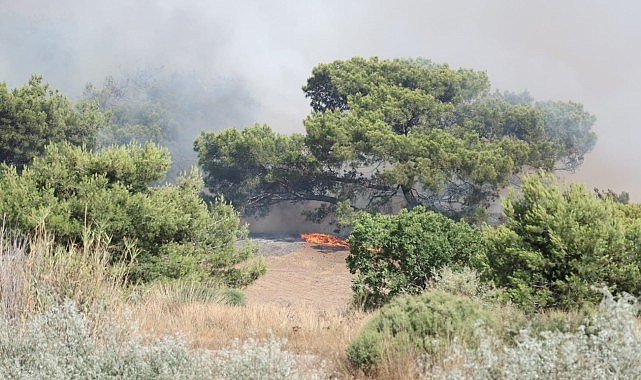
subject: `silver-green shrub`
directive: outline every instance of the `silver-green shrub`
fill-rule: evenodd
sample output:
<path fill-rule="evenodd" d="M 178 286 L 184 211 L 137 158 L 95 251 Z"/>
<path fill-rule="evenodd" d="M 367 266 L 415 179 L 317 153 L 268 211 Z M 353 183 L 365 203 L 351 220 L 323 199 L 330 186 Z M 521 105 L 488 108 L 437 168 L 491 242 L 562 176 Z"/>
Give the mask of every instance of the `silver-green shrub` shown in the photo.
<path fill-rule="evenodd" d="M 529 329 L 522 329 L 516 337 L 513 345 L 506 345 L 482 329 L 478 330 L 483 343 L 475 350 L 464 349 L 460 344 L 453 347 L 449 359 L 440 366 L 430 369 L 426 375 L 434 379 L 641 379 L 641 336 L 639 330 L 637 316 L 639 309 L 638 301 L 632 296 L 625 294 L 616 299 L 605 290 L 598 315 L 587 320 L 578 330 L 573 332 L 547 331 L 536 334 Z"/>
<path fill-rule="evenodd" d="M 264 341 L 249 339 L 241 347 L 237 341 L 231 349 L 219 351 L 215 363 L 217 370 L 217 379 L 233 380 L 233 379 L 256 380 L 268 379 L 272 380 L 309 379 L 325 379 L 322 368 L 317 370 L 300 370 L 301 358 L 283 349 L 286 340 L 273 337 Z"/>
<path fill-rule="evenodd" d="M 74 302 L 68 301 L 60 305 L 53 306 L 45 312 L 33 315 L 24 320 L 9 319 L 4 313 L 0 319 L 0 379 L 208 379 L 212 377 L 211 366 L 203 354 L 189 349 L 185 341 L 178 338 L 171 337 L 149 342 L 143 342 L 143 337 L 131 328 L 126 329 L 113 324 L 96 325 L 92 320 L 78 310 Z"/>

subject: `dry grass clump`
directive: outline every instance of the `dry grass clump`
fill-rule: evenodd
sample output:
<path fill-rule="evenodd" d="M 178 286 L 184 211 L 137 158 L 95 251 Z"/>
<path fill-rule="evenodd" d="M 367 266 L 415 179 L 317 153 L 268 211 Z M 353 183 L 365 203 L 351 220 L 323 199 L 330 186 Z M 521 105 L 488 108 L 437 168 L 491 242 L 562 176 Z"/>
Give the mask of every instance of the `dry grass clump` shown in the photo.
<path fill-rule="evenodd" d="M 0 229 L 0 306 L 3 313 L 12 318 L 25 316 L 42 311 L 52 304 L 59 304 L 69 299 L 85 311 L 98 308 L 113 310 L 115 305 L 121 302 L 128 271 L 127 263 L 116 264 L 110 263 L 110 256 L 108 250 L 108 240 L 86 230 L 85 238 L 81 245 L 63 247 L 56 245 L 54 237 L 41 226 L 34 233 L 31 237 L 10 236 L 4 228 Z"/>

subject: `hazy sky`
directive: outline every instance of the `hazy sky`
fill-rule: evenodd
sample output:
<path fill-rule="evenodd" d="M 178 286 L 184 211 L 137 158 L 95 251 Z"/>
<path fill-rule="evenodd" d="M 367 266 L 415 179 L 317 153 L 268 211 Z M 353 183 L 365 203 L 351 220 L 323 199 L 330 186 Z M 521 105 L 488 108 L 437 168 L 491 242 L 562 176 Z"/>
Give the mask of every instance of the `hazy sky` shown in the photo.
<path fill-rule="evenodd" d="M 301 90 L 313 67 L 319 63 L 358 56 L 401 57 L 425 57 L 441 63 L 487 71 L 494 87 L 500 90 L 527 91 L 537 100 L 573 100 L 584 104 L 586 109 L 597 117 L 596 130 L 599 140 L 575 178 L 596 187 L 629 191 L 636 202 L 641 200 L 641 132 L 636 111 L 641 111 L 641 2 L 633 0 L 537 1 L 493 0 L 440 1 L 418 0 L 384 1 L 380 0 L 254 1 L 124 0 L 101 1 L 87 0 L 0 0 L 0 79 L 13 87 L 23 85 L 32 73 L 42 73 L 47 81 L 71 97 L 78 96 L 87 82 L 101 83 L 105 76 L 146 67 L 157 67 L 200 74 L 212 78 L 234 78 L 244 83 L 259 106 L 256 122 L 265 122 L 281 132 L 303 131 L 302 120 L 310 110 Z"/>

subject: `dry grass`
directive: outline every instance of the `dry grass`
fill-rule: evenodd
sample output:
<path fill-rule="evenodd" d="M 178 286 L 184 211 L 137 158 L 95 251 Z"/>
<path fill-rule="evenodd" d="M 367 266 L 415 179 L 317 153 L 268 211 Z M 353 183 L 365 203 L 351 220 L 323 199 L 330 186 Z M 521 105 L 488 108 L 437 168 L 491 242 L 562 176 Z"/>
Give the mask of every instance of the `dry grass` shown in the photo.
<path fill-rule="evenodd" d="M 148 299 L 132 306 L 132 317 L 141 323 L 141 331 L 158 335 L 183 334 L 194 347 L 214 350 L 227 348 L 236 340 L 243 342 L 249 339 L 263 340 L 273 336 L 287 339 L 286 349 L 301 355 L 312 355 L 324 361 L 328 372 L 337 374 L 341 378 L 347 377 L 350 371 L 345 352 L 347 345 L 359 332 L 364 323 L 369 319 L 370 314 L 355 311 L 337 312 L 332 313 L 296 306 L 287 307 L 274 304 L 262 304 L 243 306 L 234 306 L 206 303 L 185 303 L 168 305 L 160 300 Z"/>
<path fill-rule="evenodd" d="M 114 310 L 115 303 L 120 305 L 129 265 L 110 265 L 106 241 L 87 232 L 83 245 L 66 247 L 56 246 L 54 237 L 42 228 L 38 228 L 31 238 L 8 237 L 3 227 L 0 234 L 0 306 L 5 314 L 13 318 L 29 315 L 44 310 L 48 305 L 68 299 L 72 300 L 83 309 L 100 307 L 105 310 Z"/>

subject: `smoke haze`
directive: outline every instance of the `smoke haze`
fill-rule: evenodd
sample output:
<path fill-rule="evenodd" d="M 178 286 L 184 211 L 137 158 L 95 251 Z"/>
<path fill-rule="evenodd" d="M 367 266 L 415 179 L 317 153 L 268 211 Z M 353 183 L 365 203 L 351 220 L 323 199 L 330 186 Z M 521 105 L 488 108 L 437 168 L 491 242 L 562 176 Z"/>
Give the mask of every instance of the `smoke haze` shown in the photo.
<path fill-rule="evenodd" d="M 566 1 L 456 0 L 447 2 L 423 0 L 286 1 L 282 0 L 253 1 L 122 0 L 104 1 L 86 0 L 0 0 L 0 80 L 12 87 L 23 85 L 32 73 L 42 74 L 47 83 L 76 99 L 89 81 L 101 86 L 105 77 L 151 67 L 161 67 L 167 72 L 187 73 L 204 78 L 204 82 L 223 88 L 227 102 L 218 99 L 213 107 L 228 115 L 212 122 L 208 129 L 247 125 L 254 122 L 267 123 L 280 132 L 303 132 L 302 120 L 310 110 L 300 88 L 318 63 L 359 56 L 400 57 L 423 57 L 455 66 L 487 71 L 495 89 L 519 92 L 527 89 L 536 100 L 573 100 L 584 104 L 587 111 L 597 116 L 597 145 L 573 179 L 601 188 L 629 192 L 633 201 L 641 201 L 641 149 L 636 148 L 641 140 L 637 111 L 641 109 L 641 22 L 641 3 L 630 1 Z"/>

